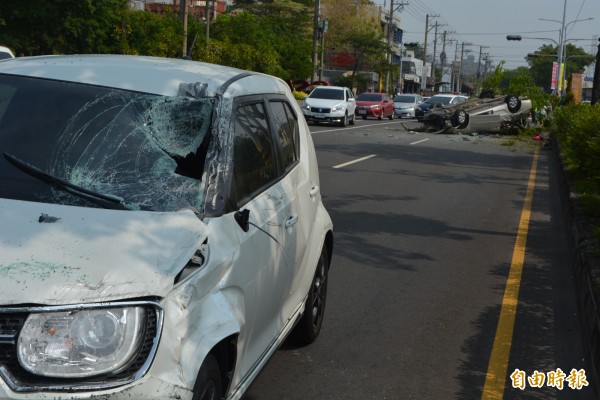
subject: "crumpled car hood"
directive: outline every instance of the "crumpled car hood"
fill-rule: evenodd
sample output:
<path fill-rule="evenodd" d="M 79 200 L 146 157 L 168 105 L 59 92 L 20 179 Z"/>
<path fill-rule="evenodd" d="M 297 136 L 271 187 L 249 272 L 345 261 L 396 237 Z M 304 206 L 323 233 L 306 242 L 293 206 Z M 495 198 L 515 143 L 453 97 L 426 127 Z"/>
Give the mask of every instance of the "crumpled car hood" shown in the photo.
<path fill-rule="evenodd" d="M 56 305 L 105 301 L 147 296 L 164 296 L 173 287 L 174 279 L 208 235 L 208 227 L 190 210 L 166 213 L 99 209 L 0 199 L 0 304 L 5 305 L 30 303 Z"/>

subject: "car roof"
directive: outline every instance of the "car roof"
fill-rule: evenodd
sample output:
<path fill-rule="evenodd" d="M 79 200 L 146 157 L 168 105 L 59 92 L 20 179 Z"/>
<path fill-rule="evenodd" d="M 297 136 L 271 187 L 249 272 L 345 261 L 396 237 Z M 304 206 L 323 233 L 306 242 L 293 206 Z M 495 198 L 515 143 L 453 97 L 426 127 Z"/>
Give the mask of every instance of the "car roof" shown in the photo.
<path fill-rule="evenodd" d="M 207 83 L 208 94 L 214 94 L 226 83 L 245 75 L 243 85 L 236 82 L 231 85 L 236 95 L 247 94 L 255 94 L 268 92 L 279 93 L 290 91 L 289 86 L 279 79 L 266 75 L 223 66 L 187 60 L 155 57 L 122 55 L 68 55 L 64 56 L 16 57 L 13 62 L 0 64 L 0 74 L 9 74 L 96 85 L 168 96 L 177 96 L 180 92 L 180 85 L 192 85 L 196 83 Z"/>
<path fill-rule="evenodd" d="M 402 97 L 411 97 L 415 98 L 419 96 L 418 94 L 406 93 L 408 94 L 398 94 L 393 98 Z"/>
<path fill-rule="evenodd" d="M 317 86 L 313 89 L 315 90 L 317 89 L 334 90 L 345 90 L 349 88 L 338 86 L 328 86 L 324 85 L 322 86 Z"/>

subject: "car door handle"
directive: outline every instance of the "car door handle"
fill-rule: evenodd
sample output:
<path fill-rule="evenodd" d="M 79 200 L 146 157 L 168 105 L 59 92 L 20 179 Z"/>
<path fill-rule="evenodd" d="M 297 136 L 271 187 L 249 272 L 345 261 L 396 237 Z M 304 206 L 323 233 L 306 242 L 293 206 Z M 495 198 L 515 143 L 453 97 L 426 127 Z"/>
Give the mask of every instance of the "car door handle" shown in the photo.
<path fill-rule="evenodd" d="M 288 228 L 292 227 L 294 225 L 298 222 L 298 215 L 296 214 L 292 214 L 285 222 L 285 227 Z"/>
<path fill-rule="evenodd" d="M 310 197 L 314 197 L 313 198 L 318 194 L 320 190 L 319 186 L 314 186 L 309 192 Z"/>

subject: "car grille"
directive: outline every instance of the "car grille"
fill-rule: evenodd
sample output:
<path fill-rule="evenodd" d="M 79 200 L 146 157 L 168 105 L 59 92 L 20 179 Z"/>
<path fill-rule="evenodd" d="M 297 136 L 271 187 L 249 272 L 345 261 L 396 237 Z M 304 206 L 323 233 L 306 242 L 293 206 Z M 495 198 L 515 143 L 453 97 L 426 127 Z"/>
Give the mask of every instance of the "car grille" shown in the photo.
<path fill-rule="evenodd" d="M 0 312 L 0 368 L 10 376 L 12 385 L 17 386 L 23 391 L 33 391 L 37 387 L 58 387 L 71 386 L 76 383 L 73 379 L 62 379 L 43 377 L 32 374 L 21 367 L 17 355 L 17 342 L 19 334 L 29 314 L 28 312 L 16 312 L 4 313 Z M 156 310 L 150 306 L 146 306 L 146 322 L 145 333 L 140 351 L 132 363 L 124 370 L 116 374 L 86 378 L 85 385 L 103 384 L 109 381 L 116 381 L 130 378 L 141 369 L 151 353 L 157 333 L 158 325 L 158 318 Z"/>
<path fill-rule="evenodd" d="M 320 113 L 330 113 L 331 111 L 331 109 L 329 108 L 325 108 L 311 107 L 311 112 Z"/>

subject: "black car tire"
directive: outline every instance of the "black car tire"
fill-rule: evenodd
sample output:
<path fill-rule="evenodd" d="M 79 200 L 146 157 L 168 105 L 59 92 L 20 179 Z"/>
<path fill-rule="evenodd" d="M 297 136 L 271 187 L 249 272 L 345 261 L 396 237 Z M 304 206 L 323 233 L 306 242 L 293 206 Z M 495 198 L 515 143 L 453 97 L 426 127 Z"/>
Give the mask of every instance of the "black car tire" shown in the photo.
<path fill-rule="evenodd" d="M 393 111 L 388 117 L 389 120 L 393 120 L 394 116 L 394 115 Z"/>
<path fill-rule="evenodd" d="M 451 124 L 454 128 L 463 129 L 467 127 L 469 122 L 469 117 L 465 110 L 461 109 L 457 109 L 452 115 L 450 119 Z"/>
<path fill-rule="evenodd" d="M 347 121 L 348 119 L 347 114 L 345 114 L 340 121 L 340 126 L 342 127 L 346 127 L 347 125 Z"/>
<path fill-rule="evenodd" d="M 355 125 L 356 114 L 352 114 L 352 116 L 350 120 L 349 119 L 349 124 L 351 125 Z"/>
<path fill-rule="evenodd" d="M 197 377 L 193 390 L 193 396 L 192 400 L 223 400 L 221 374 L 219 365 L 214 356 L 209 353 L 203 362 Z"/>
<path fill-rule="evenodd" d="M 519 111 L 521 106 L 521 101 L 517 95 L 512 94 L 508 94 L 505 99 L 506 104 L 508 109 L 511 113 L 515 113 Z"/>
<path fill-rule="evenodd" d="M 315 341 L 319 334 L 321 329 L 324 316 L 326 302 L 329 262 L 327 249 L 324 247 L 321 253 L 306 301 L 304 313 L 293 330 L 291 336 L 294 341 L 301 345 L 307 345 Z"/>
<path fill-rule="evenodd" d="M 384 111 L 382 110 L 380 114 L 377 118 L 379 119 L 377 120 L 382 120 L 384 116 Z"/>

